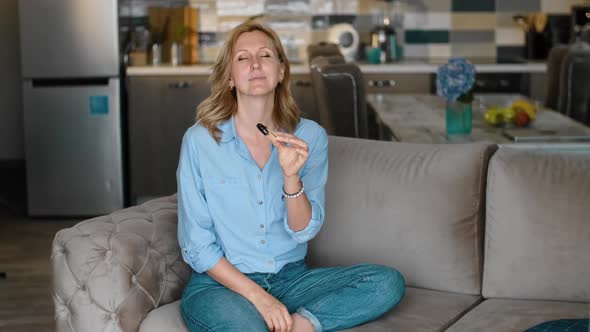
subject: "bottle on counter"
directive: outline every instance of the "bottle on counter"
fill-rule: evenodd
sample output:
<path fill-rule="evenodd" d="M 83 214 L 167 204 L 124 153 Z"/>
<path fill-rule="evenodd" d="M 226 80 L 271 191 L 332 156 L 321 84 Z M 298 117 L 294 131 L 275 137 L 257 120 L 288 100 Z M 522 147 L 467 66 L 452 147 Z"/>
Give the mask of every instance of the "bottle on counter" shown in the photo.
<path fill-rule="evenodd" d="M 400 30 L 403 23 L 403 14 L 401 10 L 401 3 L 397 0 L 384 0 L 384 4 L 381 16 L 377 21 L 378 23 L 371 31 L 370 47 L 381 49 L 380 61 L 381 63 L 398 61 L 401 57 L 401 48 L 396 31 L 397 26 Z"/>

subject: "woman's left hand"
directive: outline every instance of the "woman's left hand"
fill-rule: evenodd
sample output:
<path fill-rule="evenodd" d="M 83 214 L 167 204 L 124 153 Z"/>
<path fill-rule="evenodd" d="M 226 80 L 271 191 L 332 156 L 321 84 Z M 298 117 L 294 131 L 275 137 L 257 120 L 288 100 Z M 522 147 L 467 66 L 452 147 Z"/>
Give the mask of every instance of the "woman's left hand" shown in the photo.
<path fill-rule="evenodd" d="M 277 148 L 279 157 L 279 162 L 282 168 L 284 177 L 288 178 L 296 176 L 307 160 L 309 155 L 309 149 L 307 143 L 294 135 L 282 132 L 276 132 L 277 137 L 272 140 L 274 146 Z"/>

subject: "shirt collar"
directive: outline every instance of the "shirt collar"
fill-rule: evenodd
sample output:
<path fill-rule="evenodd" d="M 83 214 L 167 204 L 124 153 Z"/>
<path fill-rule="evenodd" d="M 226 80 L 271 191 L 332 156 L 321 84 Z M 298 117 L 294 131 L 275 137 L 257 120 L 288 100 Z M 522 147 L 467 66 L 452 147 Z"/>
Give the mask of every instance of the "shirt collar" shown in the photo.
<path fill-rule="evenodd" d="M 218 129 L 222 130 L 222 135 L 220 141 L 224 143 L 228 142 L 235 138 L 237 136 L 236 133 L 234 116 L 231 117 L 231 118 L 225 121 L 218 124 Z"/>

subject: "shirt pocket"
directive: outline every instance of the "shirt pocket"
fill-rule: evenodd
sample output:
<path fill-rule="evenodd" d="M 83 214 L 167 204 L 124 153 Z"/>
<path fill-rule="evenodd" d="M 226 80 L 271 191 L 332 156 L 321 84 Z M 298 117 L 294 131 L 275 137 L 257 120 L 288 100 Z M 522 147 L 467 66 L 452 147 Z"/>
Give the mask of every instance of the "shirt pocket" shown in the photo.
<path fill-rule="evenodd" d="M 245 184 L 243 180 L 242 179 L 238 177 L 224 176 L 216 176 L 212 177 L 209 177 L 205 179 L 204 178 L 204 183 L 212 188 L 217 188 L 222 189 L 227 187 L 236 186 L 237 186 Z"/>
<path fill-rule="evenodd" d="M 242 199 L 247 196 L 248 188 L 246 181 L 239 177 L 223 176 L 216 176 L 212 177 L 204 178 L 205 195 L 209 204 L 226 204 L 237 199 Z"/>

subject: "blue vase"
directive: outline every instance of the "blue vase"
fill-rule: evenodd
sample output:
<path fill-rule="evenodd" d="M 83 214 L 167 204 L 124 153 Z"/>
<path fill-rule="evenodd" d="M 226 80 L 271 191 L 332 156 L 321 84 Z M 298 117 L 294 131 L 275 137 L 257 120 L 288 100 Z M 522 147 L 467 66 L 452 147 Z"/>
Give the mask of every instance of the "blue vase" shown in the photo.
<path fill-rule="evenodd" d="M 446 106 L 446 134 L 449 136 L 463 136 L 470 135 L 472 130 L 472 102 L 467 103 L 459 101 L 447 101 Z"/>

